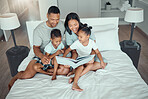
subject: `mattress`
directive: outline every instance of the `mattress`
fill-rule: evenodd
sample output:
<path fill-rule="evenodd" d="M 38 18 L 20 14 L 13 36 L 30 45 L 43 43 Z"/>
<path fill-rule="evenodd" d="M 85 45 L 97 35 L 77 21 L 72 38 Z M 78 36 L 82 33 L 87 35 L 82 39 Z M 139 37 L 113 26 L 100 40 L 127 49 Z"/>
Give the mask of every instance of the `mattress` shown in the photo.
<path fill-rule="evenodd" d="M 80 92 L 72 90 L 72 84 L 68 84 L 68 79 L 75 75 L 69 76 L 71 77 L 61 76 L 57 76 L 57 80 L 52 81 L 50 76 L 43 74 L 38 73 L 33 77 L 34 78 L 21 80 L 19 79 L 15 82 L 7 96 L 6 99 L 58 99 L 148 99 L 148 87 L 135 68 L 131 60 L 126 54 L 119 50 L 112 50 L 108 51 L 105 51 L 101 52 L 102 56 L 108 61 L 108 64 L 105 69 L 100 69 L 95 72 L 91 71 L 86 74 L 79 79 L 78 84 L 84 91 Z M 28 57 L 22 62 L 21 67 L 19 67 L 19 70 L 24 70 L 31 59 L 33 55 L 31 52 Z"/>

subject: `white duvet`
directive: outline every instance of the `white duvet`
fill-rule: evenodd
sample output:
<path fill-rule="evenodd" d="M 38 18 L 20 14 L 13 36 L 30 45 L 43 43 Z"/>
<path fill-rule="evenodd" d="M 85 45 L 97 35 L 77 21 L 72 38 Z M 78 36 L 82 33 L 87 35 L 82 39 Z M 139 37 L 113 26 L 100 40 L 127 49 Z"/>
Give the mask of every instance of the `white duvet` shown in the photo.
<path fill-rule="evenodd" d="M 17 80 L 11 89 L 6 98 L 7 99 L 148 99 L 148 87 L 147 85 L 142 79 L 133 65 L 132 62 L 126 54 L 118 50 L 114 51 L 107 51 L 101 52 L 102 56 L 105 57 L 108 62 L 107 68 L 98 70 L 95 72 L 91 71 L 86 74 L 79 79 L 78 84 L 84 91 L 80 92 L 74 91 L 70 88 L 72 88 L 72 84 L 69 84 L 68 81 L 69 77 L 63 76 L 57 76 L 57 80 L 51 81 L 51 76 L 46 75 L 37 73 L 34 78 L 30 79 L 21 80 Z M 25 69 L 28 63 L 31 59 L 33 54 L 31 52 L 28 57 L 23 61 L 18 70 L 20 71 Z"/>

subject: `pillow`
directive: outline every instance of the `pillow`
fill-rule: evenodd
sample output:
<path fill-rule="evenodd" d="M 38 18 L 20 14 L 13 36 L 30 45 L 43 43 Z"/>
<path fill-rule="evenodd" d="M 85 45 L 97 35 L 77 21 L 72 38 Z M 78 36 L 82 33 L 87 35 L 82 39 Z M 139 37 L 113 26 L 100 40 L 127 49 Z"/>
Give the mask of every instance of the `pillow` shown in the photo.
<path fill-rule="evenodd" d="M 96 38 L 96 43 L 98 47 L 99 51 L 112 50 L 120 50 L 120 48 L 118 36 L 118 30 L 116 29 L 111 29 L 113 30 L 104 31 L 100 31 L 94 32 L 94 34 Z"/>
<path fill-rule="evenodd" d="M 115 25 L 116 24 L 107 24 L 105 25 L 94 25 L 92 26 L 92 30 L 93 32 L 100 31 L 105 31 L 112 30 L 116 28 Z"/>

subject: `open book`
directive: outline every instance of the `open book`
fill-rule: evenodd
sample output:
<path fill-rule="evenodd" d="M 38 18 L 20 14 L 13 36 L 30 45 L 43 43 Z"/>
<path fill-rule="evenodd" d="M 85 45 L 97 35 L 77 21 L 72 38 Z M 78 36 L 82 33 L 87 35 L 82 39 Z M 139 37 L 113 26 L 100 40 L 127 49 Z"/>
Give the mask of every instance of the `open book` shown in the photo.
<path fill-rule="evenodd" d="M 73 67 L 74 69 L 81 65 L 88 63 L 89 61 L 93 59 L 95 55 L 90 55 L 88 56 L 83 57 L 79 57 L 75 60 L 70 58 L 60 57 L 62 56 L 56 56 L 57 62 L 59 64 L 65 65 L 69 65 Z"/>

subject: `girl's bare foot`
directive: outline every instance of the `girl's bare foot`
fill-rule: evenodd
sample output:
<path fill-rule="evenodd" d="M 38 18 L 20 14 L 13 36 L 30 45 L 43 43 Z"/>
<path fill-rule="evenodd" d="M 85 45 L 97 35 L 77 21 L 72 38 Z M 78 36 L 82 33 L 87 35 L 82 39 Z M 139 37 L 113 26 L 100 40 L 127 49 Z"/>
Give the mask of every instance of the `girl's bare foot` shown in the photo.
<path fill-rule="evenodd" d="M 74 77 L 70 77 L 69 82 L 70 85 L 74 80 Z"/>
<path fill-rule="evenodd" d="M 73 90 L 80 91 L 80 92 L 84 90 L 80 88 L 77 84 L 73 84 L 72 89 Z"/>

